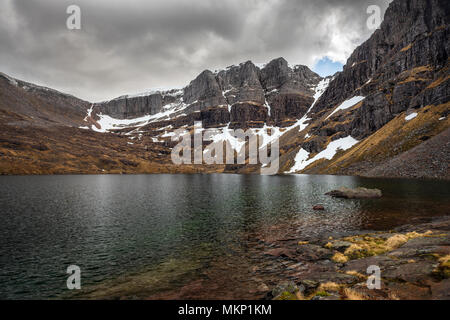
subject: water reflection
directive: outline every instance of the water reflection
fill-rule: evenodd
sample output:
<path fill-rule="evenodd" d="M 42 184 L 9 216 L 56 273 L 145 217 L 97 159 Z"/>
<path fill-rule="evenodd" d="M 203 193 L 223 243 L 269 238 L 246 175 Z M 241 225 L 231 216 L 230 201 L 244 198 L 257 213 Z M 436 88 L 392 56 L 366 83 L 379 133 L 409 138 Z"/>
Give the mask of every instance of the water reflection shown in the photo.
<path fill-rule="evenodd" d="M 224 272 L 236 274 L 245 264 L 243 259 L 233 264 L 231 257 L 250 256 L 255 249 L 256 236 L 269 237 L 280 230 L 291 228 L 301 237 L 306 238 L 332 232 L 374 229 L 388 229 L 400 224 L 412 222 L 414 218 L 449 214 L 449 182 L 403 180 L 365 179 L 350 177 L 298 175 L 293 176 L 197 175 L 138 175 L 134 176 L 94 175 L 90 176 L 58 176 L 0 177 L 0 205 L 3 222 L 0 227 L 0 298 L 45 298 L 59 296 L 65 292 L 65 268 L 70 264 L 78 264 L 83 271 L 83 284 L 88 286 L 133 274 L 146 274 L 149 281 L 169 269 L 187 267 L 173 274 L 192 280 L 198 278 L 225 256 Z M 325 193 L 341 186 L 353 187 L 360 186 L 383 189 L 384 198 L 376 200 L 345 200 L 329 198 Z M 163 281 L 165 287 L 180 285 L 180 279 L 172 277 Z M 317 213 L 311 209 L 316 204 L 324 204 L 326 211 Z"/>

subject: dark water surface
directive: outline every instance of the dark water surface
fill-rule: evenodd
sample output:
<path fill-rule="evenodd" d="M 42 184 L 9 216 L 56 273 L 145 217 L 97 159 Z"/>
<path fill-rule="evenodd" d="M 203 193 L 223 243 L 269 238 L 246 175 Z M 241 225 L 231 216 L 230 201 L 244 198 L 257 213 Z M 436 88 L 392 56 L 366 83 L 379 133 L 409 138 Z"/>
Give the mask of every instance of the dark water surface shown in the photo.
<path fill-rule="evenodd" d="M 413 222 L 415 218 L 447 215 L 450 207 L 450 186 L 449 182 L 408 180 L 374 179 L 328 176 L 167 175 L 86 175 L 82 176 L 34 176 L 0 177 L 0 299 L 73 297 L 66 287 L 66 268 L 74 263 L 82 269 L 82 290 L 77 292 L 77 297 L 111 297 L 144 298 L 179 288 L 200 279 L 219 279 L 226 284 L 210 288 L 209 297 L 229 297 L 221 291 L 226 286 L 237 289 L 231 297 L 242 298 L 252 297 L 247 291 L 239 292 L 238 287 L 245 288 L 246 271 L 261 260 L 253 259 L 261 249 L 254 246 L 256 235 L 270 235 L 273 226 L 295 226 L 299 236 L 306 239 L 324 234 L 363 230 L 386 230 L 402 224 Z M 344 200 L 327 197 L 324 193 L 341 186 L 353 187 L 360 186 L 383 189 L 384 198 L 376 200 Z M 316 204 L 323 204 L 327 210 L 317 213 L 310 208 Z"/>

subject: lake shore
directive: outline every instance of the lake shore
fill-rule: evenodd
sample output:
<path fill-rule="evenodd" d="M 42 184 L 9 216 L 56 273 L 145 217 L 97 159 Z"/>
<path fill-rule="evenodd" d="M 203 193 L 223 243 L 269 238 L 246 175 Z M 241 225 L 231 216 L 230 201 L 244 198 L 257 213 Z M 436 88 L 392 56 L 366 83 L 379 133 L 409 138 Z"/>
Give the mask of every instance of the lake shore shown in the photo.
<path fill-rule="evenodd" d="M 350 236 L 335 238 L 330 237 L 308 241 L 298 239 L 280 242 L 266 253 L 289 262 L 286 270 L 298 269 L 297 280 L 281 283 L 266 294 L 265 299 L 288 300 L 339 300 L 343 299 L 350 300 L 450 300 L 450 216 L 445 216 L 425 223 L 405 225 L 392 230 L 372 233 L 356 233 Z M 381 279 L 379 289 L 369 289 L 367 285 L 368 278 L 373 273 L 367 273 L 369 266 L 379 267 Z"/>

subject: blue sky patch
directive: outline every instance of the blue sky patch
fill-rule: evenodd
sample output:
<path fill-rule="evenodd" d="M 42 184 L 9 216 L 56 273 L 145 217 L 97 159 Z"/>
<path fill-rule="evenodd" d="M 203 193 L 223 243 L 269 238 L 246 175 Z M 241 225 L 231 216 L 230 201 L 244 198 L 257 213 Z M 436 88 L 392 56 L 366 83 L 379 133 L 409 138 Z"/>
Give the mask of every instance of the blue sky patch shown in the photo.
<path fill-rule="evenodd" d="M 322 59 L 317 62 L 313 68 L 313 71 L 320 75 L 320 76 L 324 77 L 328 76 L 333 75 L 337 72 L 343 70 L 343 64 L 339 62 L 334 62 L 327 57 L 323 57 Z"/>

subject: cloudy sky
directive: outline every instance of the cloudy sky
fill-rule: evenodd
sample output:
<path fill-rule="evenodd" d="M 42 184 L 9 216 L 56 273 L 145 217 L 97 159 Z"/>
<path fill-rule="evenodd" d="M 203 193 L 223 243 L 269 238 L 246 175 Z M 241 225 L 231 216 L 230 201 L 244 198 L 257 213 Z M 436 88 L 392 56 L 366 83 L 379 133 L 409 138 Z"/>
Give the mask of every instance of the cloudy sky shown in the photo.
<path fill-rule="evenodd" d="M 142 92 L 155 87 L 182 87 L 205 69 L 215 70 L 249 60 L 258 63 L 264 63 L 281 56 L 293 64 L 304 64 L 323 74 L 331 72 L 345 62 L 355 47 L 368 38 L 374 31 L 368 29 L 366 22 L 369 16 L 366 11 L 369 5 L 378 5 L 383 15 L 390 0 L 209 0 L 32 0 L 0 0 L 0 71 L 20 79 L 54 88 L 90 101 L 101 101 L 125 94 Z M 66 25 L 68 5 L 77 4 L 81 9 L 81 30 L 69 30 Z"/>

